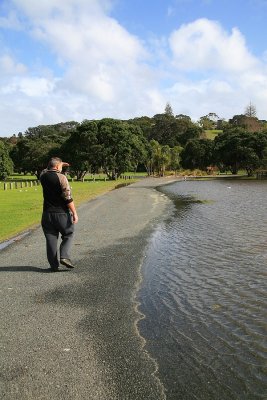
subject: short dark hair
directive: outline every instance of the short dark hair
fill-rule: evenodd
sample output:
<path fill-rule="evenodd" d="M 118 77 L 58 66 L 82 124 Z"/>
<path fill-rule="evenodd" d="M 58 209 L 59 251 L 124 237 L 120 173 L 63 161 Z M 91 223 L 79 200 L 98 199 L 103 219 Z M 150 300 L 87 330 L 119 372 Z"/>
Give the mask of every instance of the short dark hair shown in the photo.
<path fill-rule="evenodd" d="M 57 157 L 53 157 L 49 160 L 48 165 L 48 169 L 50 169 L 55 168 L 58 164 L 62 163 L 62 162 L 61 158 Z"/>

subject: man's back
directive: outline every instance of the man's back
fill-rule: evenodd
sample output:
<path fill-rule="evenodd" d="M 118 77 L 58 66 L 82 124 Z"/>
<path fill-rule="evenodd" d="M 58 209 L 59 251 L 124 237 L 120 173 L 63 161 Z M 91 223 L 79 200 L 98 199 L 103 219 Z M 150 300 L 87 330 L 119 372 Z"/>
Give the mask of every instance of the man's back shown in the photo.
<path fill-rule="evenodd" d="M 69 211 L 67 204 L 73 201 L 71 196 L 71 192 L 68 181 L 65 175 L 54 169 L 43 170 L 40 179 L 43 189 L 43 195 L 44 199 L 43 210 L 49 212 L 60 213 Z"/>

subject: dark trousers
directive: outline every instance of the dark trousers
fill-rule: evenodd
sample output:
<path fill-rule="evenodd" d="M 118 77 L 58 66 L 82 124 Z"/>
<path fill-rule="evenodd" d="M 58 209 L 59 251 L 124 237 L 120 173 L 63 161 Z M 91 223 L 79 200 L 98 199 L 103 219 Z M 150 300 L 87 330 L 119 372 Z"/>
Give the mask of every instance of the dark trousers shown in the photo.
<path fill-rule="evenodd" d="M 47 258 L 51 268 L 56 268 L 59 266 L 58 253 L 58 242 L 59 232 L 61 235 L 62 240 L 60 245 L 59 252 L 60 258 L 70 258 L 69 253 L 73 238 L 74 232 L 74 225 L 73 225 L 70 213 L 59 213 L 43 212 L 42 218 L 42 222 L 41 222 L 44 234 L 46 238 L 46 242 Z"/>

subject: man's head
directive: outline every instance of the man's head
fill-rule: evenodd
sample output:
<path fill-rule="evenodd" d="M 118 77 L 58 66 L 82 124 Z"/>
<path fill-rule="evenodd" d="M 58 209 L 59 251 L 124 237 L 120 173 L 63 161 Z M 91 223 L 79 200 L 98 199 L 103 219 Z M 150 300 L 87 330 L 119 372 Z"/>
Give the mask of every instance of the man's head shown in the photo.
<path fill-rule="evenodd" d="M 65 166 L 69 166 L 69 164 L 65 162 L 62 161 L 61 158 L 57 157 L 53 157 L 49 160 L 48 165 L 48 169 L 55 169 L 61 172 L 63 167 Z"/>

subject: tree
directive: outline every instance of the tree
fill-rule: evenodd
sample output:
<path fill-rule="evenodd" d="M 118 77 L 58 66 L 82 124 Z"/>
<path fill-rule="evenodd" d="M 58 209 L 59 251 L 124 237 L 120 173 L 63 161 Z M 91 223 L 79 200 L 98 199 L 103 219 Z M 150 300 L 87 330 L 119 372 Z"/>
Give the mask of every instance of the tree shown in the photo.
<path fill-rule="evenodd" d="M 154 175 L 153 157 L 153 151 L 151 143 L 152 141 L 151 142 L 147 142 L 145 147 L 146 149 L 146 156 L 144 162 L 144 163 L 148 176 L 153 175 Z"/>
<path fill-rule="evenodd" d="M 199 123 L 200 127 L 205 130 L 209 130 L 214 129 L 214 122 L 207 116 L 202 116 L 201 118 L 200 116 Z"/>
<path fill-rule="evenodd" d="M 167 166 L 169 166 L 171 159 L 171 154 L 170 147 L 167 145 L 163 145 L 161 149 L 161 154 L 160 165 L 161 169 L 160 172 L 160 176 L 164 176 Z"/>
<path fill-rule="evenodd" d="M 238 128 L 234 131 L 230 132 L 224 132 L 215 137 L 214 142 L 214 154 L 216 165 L 221 169 L 226 170 L 230 170 L 233 174 L 237 174 L 240 167 L 241 162 L 240 157 L 240 145 L 241 141 L 240 132 L 242 135 L 243 131 L 242 129 Z"/>
<path fill-rule="evenodd" d="M 68 138 L 70 134 L 78 125 L 78 123 L 74 121 L 70 121 L 68 122 L 64 122 L 52 125 L 40 125 L 36 127 L 31 127 L 26 130 L 25 134 L 25 138 L 31 139 L 35 139 L 39 138 L 47 141 L 61 144 Z"/>
<path fill-rule="evenodd" d="M 248 132 L 244 135 L 243 139 L 247 147 L 251 147 L 256 154 L 259 158 L 261 160 L 263 159 L 265 150 L 267 149 L 267 130 L 265 131 L 252 133 Z"/>
<path fill-rule="evenodd" d="M 134 170 L 138 162 L 142 162 L 144 146 L 143 138 L 140 131 L 135 131 L 133 134 L 133 127 L 126 122 L 109 118 L 105 118 L 97 122 L 98 128 L 98 142 L 101 147 L 100 154 L 101 166 L 108 177 L 110 179 L 114 180 L 121 176 L 125 171 Z"/>
<path fill-rule="evenodd" d="M 256 108 L 250 101 L 250 103 L 245 109 L 245 114 L 244 112 L 245 116 L 252 118 L 251 117 L 255 118 L 257 117 L 257 113 Z"/>
<path fill-rule="evenodd" d="M 40 173 L 44 167 L 46 167 L 48 159 L 52 156 L 57 156 L 61 145 L 63 144 L 70 135 L 71 129 L 75 129 L 78 123 L 74 121 L 63 123 L 52 125 L 40 125 L 36 127 L 31 127 L 26 130 L 25 135 L 19 134 L 17 138 L 17 142 L 10 154 L 14 163 L 15 171 L 26 173 L 28 172 L 33 173 L 39 178 Z"/>
<path fill-rule="evenodd" d="M 164 176 L 164 173 L 166 168 L 170 163 L 171 158 L 170 147 L 167 145 L 160 145 L 157 141 L 153 140 L 150 143 L 151 150 L 150 154 L 150 158 L 149 162 L 151 167 L 150 167 L 153 174 L 157 174 L 160 176 Z"/>
<path fill-rule="evenodd" d="M 219 130 L 226 130 L 228 128 L 229 124 L 229 122 L 224 119 L 219 119 L 217 122 L 217 127 L 215 127 Z"/>
<path fill-rule="evenodd" d="M 181 153 L 181 164 L 183 168 L 194 169 L 198 168 L 204 170 L 212 163 L 213 157 L 213 141 L 209 139 L 193 139 L 188 141 L 185 147 Z"/>
<path fill-rule="evenodd" d="M 238 170 L 242 168 L 246 169 L 248 176 L 252 175 L 255 169 L 261 166 L 264 158 L 264 153 L 267 148 L 267 133 L 263 132 L 253 133 L 246 131 L 242 128 L 236 128 L 218 135 L 214 140 L 214 157 L 218 166 L 224 166 L 225 169 L 229 169 L 233 174 L 237 174 Z"/>
<path fill-rule="evenodd" d="M 190 118 L 186 116 L 181 116 L 175 117 L 170 115 L 164 114 L 158 114 L 153 117 L 154 123 L 152 127 L 151 133 L 150 140 L 154 140 L 158 141 L 162 145 L 168 145 L 169 147 L 173 147 L 181 145 L 184 146 L 188 140 L 194 138 L 198 138 L 201 132 L 201 128 L 192 122 Z"/>
<path fill-rule="evenodd" d="M 240 154 L 240 166 L 246 170 L 248 176 L 252 176 L 255 169 L 256 169 L 260 166 L 260 162 L 259 158 L 255 152 L 251 147 L 242 146 L 239 150 Z"/>
<path fill-rule="evenodd" d="M 213 112 L 210 112 L 210 113 L 206 115 L 201 117 L 199 120 L 199 124 L 202 129 L 207 130 L 216 129 L 217 127 L 218 122 L 219 118 L 217 114 Z"/>
<path fill-rule="evenodd" d="M 261 163 L 260 168 L 262 168 L 267 169 L 267 146 L 263 151 L 263 156 L 261 160 Z"/>
<path fill-rule="evenodd" d="M 167 102 L 165 109 L 165 114 L 169 116 L 173 116 L 172 117 L 174 116 L 172 108 L 169 102 Z"/>
<path fill-rule="evenodd" d="M 184 120 L 188 122 L 186 123 L 188 123 L 192 122 L 190 116 L 188 116 L 183 114 L 179 114 L 174 117 L 178 120 Z"/>
<path fill-rule="evenodd" d="M 226 129 L 230 130 L 234 127 L 237 127 L 244 128 L 244 130 L 251 132 L 257 132 L 262 130 L 262 123 L 256 117 L 252 117 L 243 114 L 239 115 L 234 115 L 229 121 L 229 125 Z"/>
<path fill-rule="evenodd" d="M 241 115 L 235 115 L 230 119 L 229 120 L 229 124 L 228 129 L 233 129 L 235 127 L 246 128 L 246 124 L 247 118 L 244 114 L 239 114 Z"/>
<path fill-rule="evenodd" d="M 145 116 L 141 116 L 143 117 L 131 119 L 127 121 L 124 121 L 132 125 L 136 125 L 139 126 L 144 136 L 148 141 L 151 136 L 151 131 L 153 123 L 153 119 L 149 117 Z"/>
<path fill-rule="evenodd" d="M 259 132 L 253 133 L 247 132 L 242 136 L 241 161 L 241 165 L 247 172 L 248 176 L 252 176 L 254 171 L 258 168 L 263 164 L 264 157 L 264 153 L 267 148 L 267 132 Z"/>
<path fill-rule="evenodd" d="M 181 127 L 181 124 L 184 122 L 180 120 L 178 121 L 177 122 L 177 127 L 179 130 L 179 135 L 177 135 L 177 141 L 181 146 L 185 146 L 188 141 L 194 139 L 199 139 L 201 135 L 202 131 L 201 127 L 200 129 L 196 124 L 191 123 L 187 126 L 183 125 L 183 127 Z"/>
<path fill-rule="evenodd" d="M 176 144 L 177 129 L 176 120 L 174 116 L 166 113 L 162 114 L 156 114 L 153 118 L 153 124 L 151 132 L 150 140 L 154 140 L 163 145 L 164 144 L 168 145 L 172 147 Z"/>
<path fill-rule="evenodd" d="M 12 160 L 9 155 L 9 151 L 8 148 L 5 143 L 1 140 L 0 141 L 0 178 L 1 180 L 5 180 L 13 171 L 13 164 Z"/>
<path fill-rule="evenodd" d="M 219 118 L 219 117 L 216 113 L 212 112 L 208 113 L 207 117 L 216 125 Z"/>
<path fill-rule="evenodd" d="M 56 155 L 59 149 L 59 145 L 57 143 L 51 142 L 39 137 L 35 138 L 26 138 L 24 137 L 18 141 L 17 145 L 13 147 L 10 154 L 12 159 L 14 163 L 15 170 L 18 172 L 28 173 L 29 172 L 35 174 L 38 179 L 42 170 L 47 164 L 48 159 L 53 155 Z"/>
<path fill-rule="evenodd" d="M 170 149 L 170 168 L 175 171 L 175 175 L 177 171 L 180 168 L 181 156 L 180 156 L 183 149 L 181 146 L 176 146 Z"/>
<path fill-rule="evenodd" d="M 129 123 L 128 128 L 130 132 L 133 136 L 132 151 L 132 163 L 135 173 L 137 170 L 139 165 L 144 165 L 145 161 L 147 158 L 148 147 L 147 149 L 148 142 L 146 138 L 143 133 L 142 129 L 137 125 Z"/>
<path fill-rule="evenodd" d="M 71 174 L 76 177 L 77 180 L 82 180 L 85 175 L 88 171 L 96 172 L 100 166 L 100 157 L 101 147 L 98 141 L 98 129 L 96 121 L 91 121 L 85 120 L 78 126 L 73 131 L 68 139 L 64 143 L 61 147 L 60 152 L 61 157 L 67 160 L 70 164 L 70 168 Z"/>

